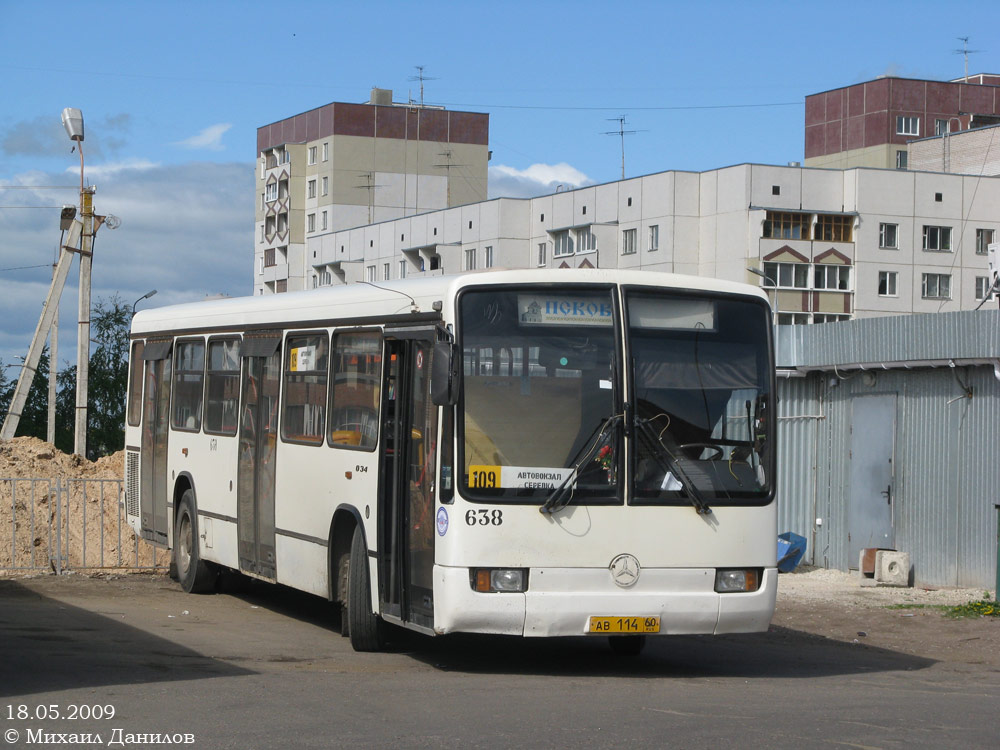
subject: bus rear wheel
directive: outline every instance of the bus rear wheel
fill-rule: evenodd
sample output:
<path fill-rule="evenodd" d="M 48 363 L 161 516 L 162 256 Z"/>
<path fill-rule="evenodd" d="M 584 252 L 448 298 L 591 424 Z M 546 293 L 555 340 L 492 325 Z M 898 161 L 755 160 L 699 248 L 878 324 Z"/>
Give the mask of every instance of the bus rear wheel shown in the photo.
<path fill-rule="evenodd" d="M 197 521 L 194 509 L 195 505 L 193 491 L 189 488 L 183 494 L 179 504 L 175 529 L 174 558 L 178 579 L 184 591 L 188 593 L 203 593 L 213 590 L 217 577 L 217 570 L 214 565 L 202 560 L 199 553 Z"/>
<path fill-rule="evenodd" d="M 642 635 L 628 635 L 626 636 L 609 636 L 609 642 L 610 648 L 616 655 L 623 656 L 638 656 L 643 650 L 646 644 L 646 636 Z"/>
<path fill-rule="evenodd" d="M 369 652 L 382 650 L 385 644 L 384 633 L 384 622 L 371 610 L 371 590 L 367 551 L 360 526 L 355 528 L 352 541 L 348 580 L 348 592 L 346 616 L 351 644 L 356 651 Z"/>

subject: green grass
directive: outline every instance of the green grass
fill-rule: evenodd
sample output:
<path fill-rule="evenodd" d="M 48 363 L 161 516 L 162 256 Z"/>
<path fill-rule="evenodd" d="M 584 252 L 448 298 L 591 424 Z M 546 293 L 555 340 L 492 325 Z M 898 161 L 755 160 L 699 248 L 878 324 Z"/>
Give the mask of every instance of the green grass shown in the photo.
<path fill-rule="evenodd" d="M 900 610 L 919 609 L 940 610 L 944 616 L 956 619 L 974 617 L 1000 617 L 1000 603 L 993 599 L 989 592 L 984 592 L 983 599 L 956 606 L 927 604 L 902 604 L 888 605 L 886 609 Z"/>

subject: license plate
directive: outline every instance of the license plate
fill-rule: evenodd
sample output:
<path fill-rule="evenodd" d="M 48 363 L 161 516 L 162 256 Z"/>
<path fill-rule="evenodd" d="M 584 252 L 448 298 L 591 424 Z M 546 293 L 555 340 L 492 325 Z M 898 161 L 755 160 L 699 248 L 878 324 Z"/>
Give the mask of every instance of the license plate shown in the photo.
<path fill-rule="evenodd" d="M 589 632 L 599 634 L 633 634 L 656 633 L 660 632 L 660 617 L 606 617 L 592 616 L 589 620 Z"/>

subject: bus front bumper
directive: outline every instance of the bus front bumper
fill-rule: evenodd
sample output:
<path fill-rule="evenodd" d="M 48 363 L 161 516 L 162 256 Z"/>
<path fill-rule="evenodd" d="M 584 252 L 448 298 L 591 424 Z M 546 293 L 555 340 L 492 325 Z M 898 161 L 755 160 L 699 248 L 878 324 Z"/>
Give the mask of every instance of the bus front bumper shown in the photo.
<path fill-rule="evenodd" d="M 755 592 L 719 594 L 714 591 L 715 568 L 669 569 L 644 568 L 639 582 L 627 589 L 616 587 L 606 569 L 531 568 L 529 572 L 528 589 L 525 593 L 479 593 L 472 590 L 469 581 L 469 569 L 435 566 L 434 619 L 436 633 L 458 632 L 521 635 L 528 637 L 574 636 L 590 634 L 591 617 L 636 618 L 660 617 L 659 634 L 722 634 L 766 631 L 774 611 L 778 577 L 776 568 L 765 568 L 760 588 Z"/>

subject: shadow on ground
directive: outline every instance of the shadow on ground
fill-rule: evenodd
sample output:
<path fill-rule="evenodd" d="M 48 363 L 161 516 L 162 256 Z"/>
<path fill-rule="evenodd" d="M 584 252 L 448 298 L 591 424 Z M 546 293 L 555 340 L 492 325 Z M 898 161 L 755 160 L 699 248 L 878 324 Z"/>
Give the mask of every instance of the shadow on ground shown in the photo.
<path fill-rule="evenodd" d="M 675 636 L 648 638 L 645 650 L 637 658 L 613 654 L 605 637 L 584 637 L 541 639 L 455 634 L 436 638 L 389 626 L 387 651 L 407 656 L 439 670 L 473 674 L 517 674 L 559 676 L 683 677 L 804 678 L 926 669 L 937 661 L 887 649 L 838 641 L 797 630 L 774 626 L 767 633 L 717 636 Z M 232 595 L 282 615 L 327 628 L 331 638 L 339 638 L 339 616 L 331 603 L 299 591 L 246 580 L 222 588 L 224 595 Z M 365 654 L 356 654 L 358 660 L 371 658 Z"/>
<path fill-rule="evenodd" d="M 0 697 L 21 696 L 34 693 L 113 685 L 125 685 L 243 675 L 251 672 L 208 657 L 120 621 L 121 615 L 96 613 L 45 597 L 13 580 L 0 580 Z"/>

